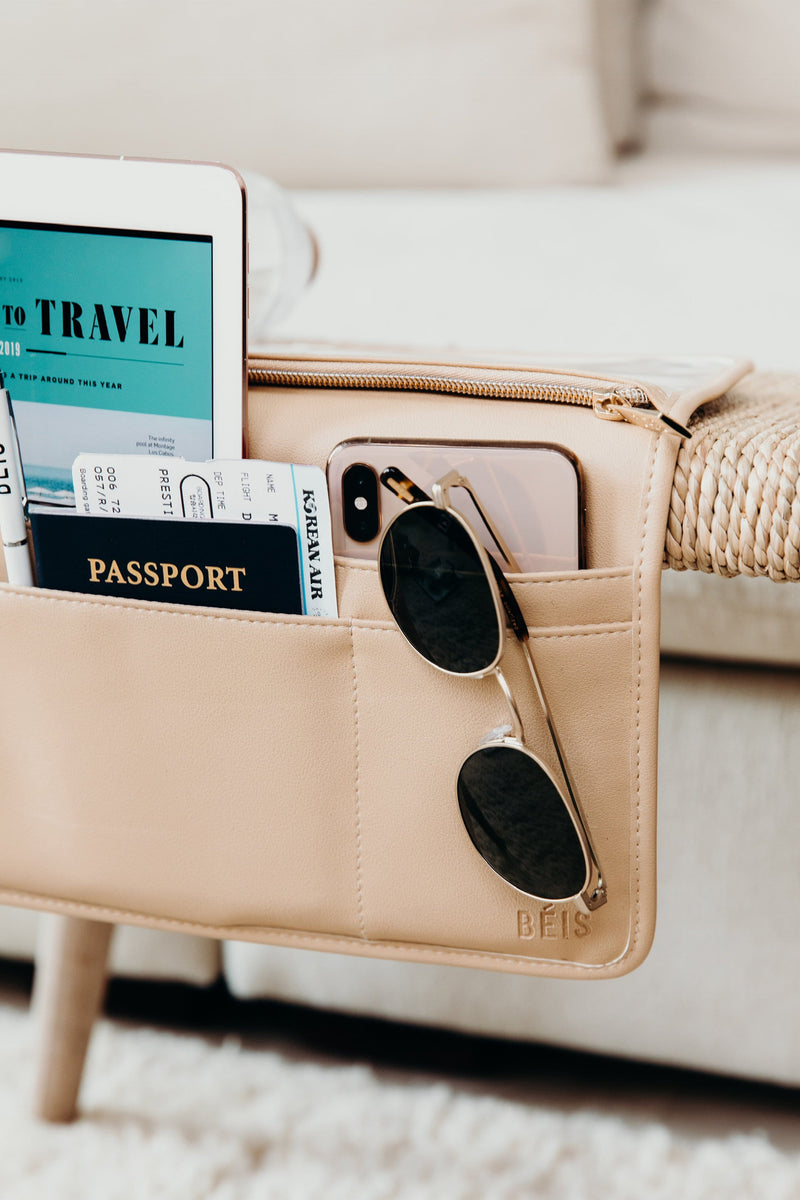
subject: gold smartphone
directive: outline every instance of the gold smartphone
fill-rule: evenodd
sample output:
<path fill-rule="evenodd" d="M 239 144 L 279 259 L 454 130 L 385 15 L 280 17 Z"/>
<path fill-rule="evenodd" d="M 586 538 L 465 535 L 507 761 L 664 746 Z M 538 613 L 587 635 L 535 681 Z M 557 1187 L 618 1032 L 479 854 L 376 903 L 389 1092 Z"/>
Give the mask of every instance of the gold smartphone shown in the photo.
<path fill-rule="evenodd" d="M 429 494 L 432 483 L 454 469 L 466 476 L 512 552 L 523 573 L 579 570 L 584 564 L 583 541 L 583 509 L 580 464 L 572 453 L 559 445 L 544 443 L 519 444 L 416 440 L 351 439 L 338 444 L 329 455 L 327 473 L 332 515 L 334 553 L 340 556 L 375 559 L 383 527 L 404 506 L 402 501 L 379 482 L 382 471 L 395 466 Z M 450 499 L 482 539 L 485 529 L 467 493 L 461 488 L 453 490 Z"/>

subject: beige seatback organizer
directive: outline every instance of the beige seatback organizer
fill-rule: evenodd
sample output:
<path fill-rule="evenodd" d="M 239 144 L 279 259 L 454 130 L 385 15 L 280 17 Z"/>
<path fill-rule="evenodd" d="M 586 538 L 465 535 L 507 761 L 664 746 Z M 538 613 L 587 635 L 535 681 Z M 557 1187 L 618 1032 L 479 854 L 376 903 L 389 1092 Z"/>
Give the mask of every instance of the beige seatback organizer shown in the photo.
<path fill-rule="evenodd" d="M 524 895 L 493 873 L 476 853 L 459 818 L 454 782 L 460 762 L 505 715 L 493 681 L 444 677 L 413 654 L 390 618 L 372 563 L 338 560 L 339 617 L 335 620 L 201 609 L 2 586 L 0 590 L 2 818 L 0 901 L 108 922 L 139 923 L 227 938 L 529 973 L 591 978 L 622 974 L 642 961 L 652 938 L 655 914 L 655 827 L 660 578 L 680 428 L 697 405 L 721 393 L 748 368 L 728 360 L 561 370 L 497 361 L 407 360 L 328 353 L 326 360 L 291 351 L 251 362 L 249 452 L 252 457 L 324 464 L 336 443 L 355 437 L 557 442 L 581 462 L 585 497 L 586 569 L 562 574 L 509 577 L 530 628 L 533 653 L 603 870 L 608 902 L 589 914 L 574 901 L 544 904 Z M 555 773 L 559 769 L 517 645 L 510 646 L 509 671 L 530 743 Z"/>

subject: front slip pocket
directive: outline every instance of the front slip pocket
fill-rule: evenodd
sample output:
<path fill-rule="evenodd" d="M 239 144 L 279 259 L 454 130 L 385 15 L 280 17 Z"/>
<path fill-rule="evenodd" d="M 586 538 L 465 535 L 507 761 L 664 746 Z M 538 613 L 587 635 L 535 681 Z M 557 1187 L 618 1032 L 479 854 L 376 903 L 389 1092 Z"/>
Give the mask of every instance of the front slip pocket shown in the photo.
<path fill-rule="evenodd" d="M 0 763 L 0 884 L 4 889 L 110 907 L 140 914 L 217 925 L 270 925 L 357 935 L 354 692 L 352 637 L 348 621 L 189 609 L 41 591 L 19 591 L 0 587 Z"/>
<path fill-rule="evenodd" d="M 338 948 L 440 961 L 442 953 L 496 967 L 585 973 L 624 960 L 636 941 L 638 794 L 632 763 L 632 577 L 629 569 L 600 570 L 512 580 L 532 632 L 533 649 L 609 887 L 609 903 L 587 918 L 572 901 L 553 906 L 531 900 L 493 873 L 470 842 L 459 815 L 454 786 L 460 762 L 508 712 L 496 682 L 445 677 L 414 653 L 386 614 L 374 565 L 338 562 L 340 607 L 349 615 L 335 620 L 202 609 L 0 586 L 0 887 L 9 900 L 88 905 L 157 925 L 183 921 L 211 932 L 295 944 L 299 935 Z M 506 670 L 521 709 L 529 746 L 554 769 L 552 749 L 519 650 L 510 634 Z"/>
<path fill-rule="evenodd" d="M 638 783 L 630 749 L 635 740 L 633 614 L 633 579 L 631 569 L 599 570 L 511 578 L 531 632 L 531 648 L 608 888 L 608 904 L 587 915 L 573 899 L 553 904 L 529 897 L 495 874 L 474 847 L 460 817 L 455 784 L 460 766 L 490 732 L 508 720 L 508 709 L 496 680 L 451 677 L 431 668 L 396 633 L 372 626 L 353 629 L 358 667 L 360 880 L 366 936 L 378 941 L 460 947 L 466 950 L 595 969 L 623 960 L 635 943 L 639 885 L 636 859 L 639 816 Z M 509 632 L 502 666 L 519 705 L 528 747 L 560 778 L 552 742 L 517 640 Z"/>

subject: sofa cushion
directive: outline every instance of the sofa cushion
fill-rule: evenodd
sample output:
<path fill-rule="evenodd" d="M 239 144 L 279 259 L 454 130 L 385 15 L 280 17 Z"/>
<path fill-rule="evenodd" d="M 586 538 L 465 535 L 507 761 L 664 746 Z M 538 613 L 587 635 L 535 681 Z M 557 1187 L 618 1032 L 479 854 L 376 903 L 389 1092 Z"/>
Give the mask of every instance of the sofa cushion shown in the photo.
<path fill-rule="evenodd" d="M 642 353 L 677 354 L 727 353 L 752 358 L 760 369 L 800 371 L 796 321 L 800 250 L 796 221 L 800 205 L 800 164 L 735 158 L 710 162 L 701 156 L 647 155 L 627 159 L 614 169 L 610 187 L 551 187 L 511 192 L 308 192 L 297 197 L 302 214 L 318 235 L 321 265 L 315 282 L 276 333 L 280 338 L 429 345 L 568 354 Z"/>
<path fill-rule="evenodd" d="M 655 0 L 646 11 L 645 32 L 646 83 L 656 101 L 648 120 L 648 143 L 655 148 L 714 148 L 726 150 L 800 152 L 800 74 L 796 68 L 800 49 L 800 8 L 795 0 L 714 0 L 713 4 L 692 0 Z"/>
<path fill-rule="evenodd" d="M 504 0 L 488 5 L 482 0 L 294 0 L 231 0 L 224 5 L 212 0 L 142 0 L 136 6 L 84 0 L 77 21 L 74 6 L 34 1 L 7 7 L 3 20 L 2 145 L 8 147 L 220 160 L 264 173 L 287 185 L 321 186 L 514 185 L 552 181 L 598 180 L 609 166 L 609 143 L 600 104 L 595 17 L 599 0 Z"/>
<path fill-rule="evenodd" d="M 601 94 L 610 137 L 618 148 L 630 148 L 638 142 L 641 131 L 641 112 L 640 108 L 641 72 L 639 61 L 639 32 L 640 0 L 599 0 L 596 13 Z"/>
<path fill-rule="evenodd" d="M 800 586 L 787 583 L 775 583 L 768 579 L 742 576 L 730 579 L 696 572 L 679 572 L 668 570 L 662 574 L 662 614 L 661 637 L 662 653 L 679 656 L 800 667 Z"/>

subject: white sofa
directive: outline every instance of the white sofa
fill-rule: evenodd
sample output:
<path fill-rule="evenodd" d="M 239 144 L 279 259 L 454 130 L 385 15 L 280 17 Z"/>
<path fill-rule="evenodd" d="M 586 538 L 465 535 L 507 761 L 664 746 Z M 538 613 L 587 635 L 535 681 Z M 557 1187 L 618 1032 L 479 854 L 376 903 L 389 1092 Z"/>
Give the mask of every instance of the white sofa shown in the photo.
<path fill-rule="evenodd" d="M 276 4 L 234 3 L 224 9 L 194 0 L 191 23 L 177 36 L 191 3 L 135 5 L 162 37 L 126 7 L 83 4 L 96 21 L 90 56 L 56 4 L 8 5 L 6 36 L 16 97 L 1 140 L 9 146 L 223 158 L 303 187 L 296 200 L 321 243 L 318 279 L 275 334 L 288 337 L 534 349 L 552 352 L 733 352 L 766 367 L 800 372 L 796 287 L 800 272 L 800 93 L 794 72 L 777 69 L 800 55 L 800 24 L 791 0 L 775 0 L 769 26 L 756 0 L 651 0 L 535 0 L 492 6 L 461 0 Z M 698 1067 L 798 1085 L 800 1044 L 794 1025 L 794 996 L 800 984 L 800 946 L 793 909 L 798 869 L 795 750 L 800 738 L 800 590 L 763 581 L 664 573 L 659 849 L 660 912 L 654 948 L 643 968 L 625 979 L 592 984 L 532 979 L 202 940 L 129 928 L 119 929 L 111 964 L 118 972 L 209 982 L 222 970 L 233 991 Z M 0 953 L 32 954 L 37 919 L 9 909 L 0 916 Z M 80 70 L 65 67 L 74 41 Z"/>

